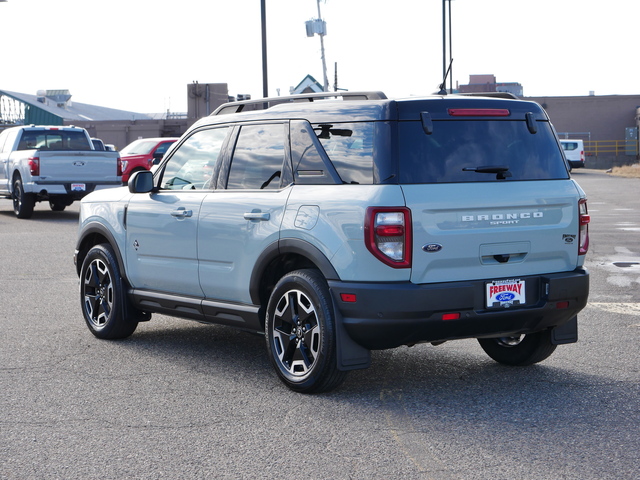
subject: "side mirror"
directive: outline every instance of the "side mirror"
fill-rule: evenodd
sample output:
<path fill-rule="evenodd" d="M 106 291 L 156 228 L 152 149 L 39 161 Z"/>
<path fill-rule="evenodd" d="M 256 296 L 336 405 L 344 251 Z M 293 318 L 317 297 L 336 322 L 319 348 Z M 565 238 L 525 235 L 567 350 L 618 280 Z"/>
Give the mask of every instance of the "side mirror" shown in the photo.
<path fill-rule="evenodd" d="M 154 188 L 153 179 L 153 173 L 148 170 L 142 170 L 144 171 L 139 171 L 132 174 L 128 181 L 128 188 L 131 193 L 147 193 L 151 192 Z"/>
<path fill-rule="evenodd" d="M 153 164 L 157 165 L 157 163 L 158 165 L 164 156 L 164 153 L 159 152 L 155 152 L 153 155 Z"/>

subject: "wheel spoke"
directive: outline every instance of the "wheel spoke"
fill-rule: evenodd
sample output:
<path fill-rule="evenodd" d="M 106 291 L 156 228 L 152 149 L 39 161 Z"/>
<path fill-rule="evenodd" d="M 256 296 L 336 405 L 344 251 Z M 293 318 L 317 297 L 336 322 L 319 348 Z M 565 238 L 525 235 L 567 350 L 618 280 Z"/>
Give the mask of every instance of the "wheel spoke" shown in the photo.
<path fill-rule="evenodd" d="M 304 368 L 305 373 L 313 363 L 316 357 L 307 344 L 301 344 L 299 349 L 302 365 Z M 300 365 L 300 363 L 297 364 Z"/>
<path fill-rule="evenodd" d="M 88 286 L 93 287 L 91 288 L 96 289 L 98 288 L 100 283 L 99 281 L 97 269 L 96 262 L 92 262 L 88 271 L 89 273 L 88 278 L 85 279 L 85 285 Z"/>
<path fill-rule="evenodd" d="M 101 309 L 104 314 L 106 318 L 104 319 L 108 318 L 111 312 L 111 306 L 107 299 L 103 298 L 100 304 Z"/>

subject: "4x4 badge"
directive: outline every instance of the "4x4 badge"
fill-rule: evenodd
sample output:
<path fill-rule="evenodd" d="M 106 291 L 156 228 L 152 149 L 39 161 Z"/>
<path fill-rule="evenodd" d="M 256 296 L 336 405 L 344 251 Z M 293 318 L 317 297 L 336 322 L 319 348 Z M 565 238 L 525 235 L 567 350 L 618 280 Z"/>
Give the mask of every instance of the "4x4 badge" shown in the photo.
<path fill-rule="evenodd" d="M 422 250 L 428 253 L 431 253 L 438 252 L 443 248 L 442 245 L 435 243 L 431 244 L 427 244 L 422 247 Z"/>

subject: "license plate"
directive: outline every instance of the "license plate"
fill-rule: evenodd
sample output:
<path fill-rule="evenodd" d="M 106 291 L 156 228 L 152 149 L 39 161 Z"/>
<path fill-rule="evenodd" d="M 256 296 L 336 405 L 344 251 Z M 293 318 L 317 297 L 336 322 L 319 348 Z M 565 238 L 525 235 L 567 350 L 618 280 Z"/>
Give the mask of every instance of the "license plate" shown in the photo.
<path fill-rule="evenodd" d="M 83 183 L 75 183 L 71 185 L 71 190 L 75 192 L 81 192 L 86 190 L 86 185 Z"/>
<path fill-rule="evenodd" d="M 525 288 L 525 281 L 518 279 L 512 279 L 508 280 L 503 280 L 493 281 L 486 284 L 486 307 L 502 307 L 507 308 L 514 305 L 522 305 L 526 303 Z"/>

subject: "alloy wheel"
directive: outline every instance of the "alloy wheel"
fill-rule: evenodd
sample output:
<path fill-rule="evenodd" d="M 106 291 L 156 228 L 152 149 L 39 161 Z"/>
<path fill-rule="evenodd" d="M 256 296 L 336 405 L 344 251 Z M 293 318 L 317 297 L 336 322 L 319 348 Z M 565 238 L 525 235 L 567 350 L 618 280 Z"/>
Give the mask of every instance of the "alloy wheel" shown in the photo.
<path fill-rule="evenodd" d="M 100 330 L 108 321 L 112 311 L 114 300 L 114 291 L 111 273 L 106 263 L 98 259 L 94 259 L 87 269 L 84 278 L 84 307 L 88 317 L 95 328 Z"/>
<path fill-rule="evenodd" d="M 316 309 L 307 295 L 299 290 L 288 290 L 279 300 L 276 306 L 273 327 L 273 341 L 278 360 L 283 368 L 291 375 L 301 378 L 311 371 L 318 360 L 320 349 L 320 329 Z"/>

